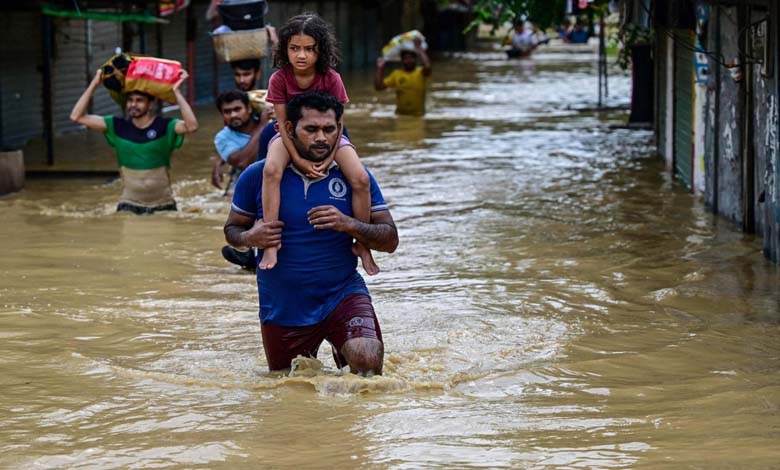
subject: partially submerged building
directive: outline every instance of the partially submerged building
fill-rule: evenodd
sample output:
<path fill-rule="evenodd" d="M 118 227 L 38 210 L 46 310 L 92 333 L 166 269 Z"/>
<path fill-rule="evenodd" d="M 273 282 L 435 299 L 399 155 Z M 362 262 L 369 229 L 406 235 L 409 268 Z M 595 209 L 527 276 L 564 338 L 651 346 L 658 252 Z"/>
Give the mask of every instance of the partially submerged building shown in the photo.
<path fill-rule="evenodd" d="M 776 0 L 623 0 L 623 20 L 630 26 L 654 32 L 652 44 L 655 73 L 655 129 L 658 153 L 676 179 L 692 192 L 702 195 L 708 208 L 731 221 L 744 231 L 762 236 L 765 255 L 775 262 L 780 261 L 780 153 L 778 143 L 778 102 L 780 82 L 777 71 L 780 30 L 780 8 Z"/>

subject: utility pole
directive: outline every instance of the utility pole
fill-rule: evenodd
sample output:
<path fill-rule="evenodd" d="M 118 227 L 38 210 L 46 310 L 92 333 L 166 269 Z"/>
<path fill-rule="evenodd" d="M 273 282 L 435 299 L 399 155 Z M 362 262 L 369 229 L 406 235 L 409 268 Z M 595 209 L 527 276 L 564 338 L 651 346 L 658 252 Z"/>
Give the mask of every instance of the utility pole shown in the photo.
<path fill-rule="evenodd" d="M 600 19 L 599 36 L 599 44 L 598 49 L 599 53 L 598 64 L 598 108 L 602 110 L 605 106 L 605 101 L 608 96 L 608 79 L 607 62 L 605 38 L 605 17 L 602 12 Z"/>

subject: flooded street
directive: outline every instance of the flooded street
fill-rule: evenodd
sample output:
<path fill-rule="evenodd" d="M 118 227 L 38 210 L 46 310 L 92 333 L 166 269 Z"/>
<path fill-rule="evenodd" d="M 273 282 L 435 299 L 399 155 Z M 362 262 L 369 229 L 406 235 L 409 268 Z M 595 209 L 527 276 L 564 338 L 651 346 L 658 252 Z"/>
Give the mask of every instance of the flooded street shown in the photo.
<path fill-rule="evenodd" d="M 367 280 L 386 341 L 385 376 L 366 379 L 339 374 L 326 346 L 319 351 L 326 371 L 316 376 L 279 377 L 268 374 L 261 344 L 255 278 L 223 260 L 220 253 L 229 203 L 208 183 L 213 136 L 222 122 L 211 104 L 197 109 L 202 128 L 174 156 L 173 176 L 180 213 L 143 217 L 114 213 L 119 183 L 94 180 L 30 180 L 23 192 L 0 199 L 2 254 L 0 258 L 0 467 L 5 468 L 688 468 L 778 468 L 780 448 L 780 273 L 761 256 L 761 243 L 709 213 L 700 201 L 671 180 L 652 148 L 652 132 L 617 128 L 627 116 L 583 111 L 596 105 L 596 57 L 588 53 L 562 54 L 542 51 L 529 61 L 507 61 L 501 53 L 456 54 L 435 60 L 426 119 L 395 118 L 393 93 L 374 93 L 371 70 L 343 75 L 351 100 L 344 119 L 364 161 L 376 176 L 398 225 L 401 243 L 395 255 L 377 254 L 383 273 Z M 609 106 L 627 105 L 631 91 L 628 75 L 611 76 Z M 114 157 L 99 140 L 94 146 L 110 163 Z"/>

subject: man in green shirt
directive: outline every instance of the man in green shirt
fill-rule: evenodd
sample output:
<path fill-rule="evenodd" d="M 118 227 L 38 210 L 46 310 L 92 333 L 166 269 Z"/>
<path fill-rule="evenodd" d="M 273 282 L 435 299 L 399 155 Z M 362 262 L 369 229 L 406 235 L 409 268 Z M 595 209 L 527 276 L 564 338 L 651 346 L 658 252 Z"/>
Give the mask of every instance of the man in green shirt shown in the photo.
<path fill-rule="evenodd" d="M 122 181 L 122 190 L 116 211 L 129 211 L 138 214 L 145 214 L 163 210 L 176 210 L 176 203 L 172 194 L 169 171 L 171 153 L 182 144 L 184 134 L 195 132 L 198 127 L 196 117 L 180 90 L 181 83 L 189 77 L 185 70 L 173 86 L 173 91 L 182 116 L 181 120 L 157 116 L 152 112 L 155 102 L 154 97 L 140 92 L 131 92 L 127 94 L 126 109 L 127 118 L 86 114 L 90 100 L 101 81 L 101 73 L 99 69 L 94 78 L 76 104 L 70 116 L 71 120 L 94 130 L 103 132 L 108 143 L 116 150 Z"/>

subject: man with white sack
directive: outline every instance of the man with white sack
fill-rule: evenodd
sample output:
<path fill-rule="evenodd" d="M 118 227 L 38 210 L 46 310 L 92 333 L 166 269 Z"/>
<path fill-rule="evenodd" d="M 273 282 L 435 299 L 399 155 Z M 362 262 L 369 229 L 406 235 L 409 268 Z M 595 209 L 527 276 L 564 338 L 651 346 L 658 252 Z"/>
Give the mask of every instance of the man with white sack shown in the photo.
<path fill-rule="evenodd" d="M 383 50 L 383 56 L 377 59 L 375 81 L 375 89 L 379 91 L 394 87 L 396 91 L 396 114 L 417 116 L 421 116 L 425 114 L 426 87 L 432 72 L 430 60 L 425 50 L 424 38 L 417 30 L 395 37 Z M 384 71 L 387 60 L 394 60 L 400 58 L 402 68 L 394 70 L 386 77 Z M 417 65 L 418 57 L 421 65 Z"/>

